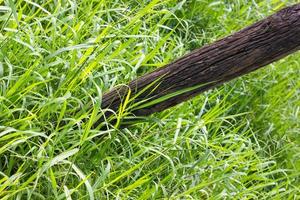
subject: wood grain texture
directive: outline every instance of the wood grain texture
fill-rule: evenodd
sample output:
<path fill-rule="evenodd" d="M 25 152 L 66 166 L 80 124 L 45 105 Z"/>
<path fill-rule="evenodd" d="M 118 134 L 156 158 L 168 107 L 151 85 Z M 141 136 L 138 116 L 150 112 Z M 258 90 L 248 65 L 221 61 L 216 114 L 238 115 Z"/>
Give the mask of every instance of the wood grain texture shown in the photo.
<path fill-rule="evenodd" d="M 149 98 L 155 99 L 180 90 L 198 85 L 204 85 L 196 89 L 166 100 L 155 105 L 133 111 L 133 114 L 139 116 L 146 116 L 166 109 L 187 100 L 204 91 L 217 86 L 225 82 L 258 69 L 282 58 L 300 49 L 300 3 L 286 8 L 244 29 L 214 43 L 200 48 L 167 65 L 130 82 L 128 85 L 132 93 L 131 96 L 135 95 L 148 85 L 160 78 L 160 80 L 151 87 L 158 86 L 151 94 L 148 90 L 139 96 L 135 101 L 136 102 Z M 108 108 L 117 111 L 128 92 L 128 87 L 116 87 L 107 93 L 104 94 L 101 108 Z M 96 125 L 100 122 L 99 120 Z"/>

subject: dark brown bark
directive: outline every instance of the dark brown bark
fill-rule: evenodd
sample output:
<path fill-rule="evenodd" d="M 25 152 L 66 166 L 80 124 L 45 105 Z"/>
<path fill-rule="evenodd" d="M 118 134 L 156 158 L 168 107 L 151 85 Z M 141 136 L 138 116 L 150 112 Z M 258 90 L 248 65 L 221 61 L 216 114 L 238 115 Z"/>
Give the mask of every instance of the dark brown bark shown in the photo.
<path fill-rule="evenodd" d="M 246 74 L 282 58 L 300 49 L 300 3 L 286 8 L 269 17 L 262 20 L 236 33 L 218 41 L 212 44 L 196 50 L 177 60 L 165 66 L 143 76 L 129 83 L 129 87 L 131 91 L 131 97 L 153 82 L 151 89 L 157 86 L 152 92 L 150 88 L 133 101 L 138 102 L 150 98 L 154 99 L 188 88 L 199 85 L 201 86 L 193 90 L 168 99 L 155 105 L 133 111 L 133 114 L 140 116 L 146 116 L 166 109 L 191 98 L 199 93 L 219 85 L 225 82 L 240 76 Z M 128 92 L 128 87 L 118 87 L 103 95 L 102 108 L 108 108 L 117 111 Z M 100 122 L 99 120 L 96 125 Z"/>

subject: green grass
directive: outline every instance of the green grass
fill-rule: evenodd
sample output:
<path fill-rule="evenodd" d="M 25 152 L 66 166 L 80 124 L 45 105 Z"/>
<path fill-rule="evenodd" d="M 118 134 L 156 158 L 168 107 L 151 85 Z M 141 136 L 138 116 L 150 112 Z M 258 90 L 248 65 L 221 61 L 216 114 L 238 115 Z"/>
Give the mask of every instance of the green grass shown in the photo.
<path fill-rule="evenodd" d="M 93 129 L 91 125 L 107 110 L 100 110 L 102 93 L 117 85 L 122 84 L 164 65 L 192 50 L 221 38 L 273 13 L 283 7 L 297 2 L 297 0 L 246 1 L 178 0 L 73 0 L 25 1 L 0 0 L 0 199 L 188 199 L 300 199 L 300 61 L 299 52 L 265 68 L 202 94 L 192 100 L 150 117 L 146 121 L 121 130 L 110 126 L 105 130 Z M 94 105 L 91 109 L 87 105 Z"/>

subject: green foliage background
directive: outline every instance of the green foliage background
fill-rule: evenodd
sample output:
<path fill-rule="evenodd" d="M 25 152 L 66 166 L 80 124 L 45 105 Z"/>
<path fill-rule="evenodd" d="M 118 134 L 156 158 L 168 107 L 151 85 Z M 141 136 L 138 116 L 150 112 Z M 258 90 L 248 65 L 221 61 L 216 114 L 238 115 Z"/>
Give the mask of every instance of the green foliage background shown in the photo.
<path fill-rule="evenodd" d="M 164 65 L 194 49 L 217 40 L 277 11 L 285 6 L 293 4 L 297 0 L 277 0 L 257 1 L 240 0 L 234 1 L 190 0 L 44 0 L 30 1 L 0 0 L 0 199 L 190 199 L 298 199 L 300 195 L 300 77 L 300 57 L 297 53 L 258 71 L 200 95 L 192 100 L 147 118 L 145 122 L 124 129 L 108 126 L 106 131 L 94 129 L 90 126 L 102 113 L 110 111 L 100 109 L 102 93 L 117 85 L 122 84 Z"/>

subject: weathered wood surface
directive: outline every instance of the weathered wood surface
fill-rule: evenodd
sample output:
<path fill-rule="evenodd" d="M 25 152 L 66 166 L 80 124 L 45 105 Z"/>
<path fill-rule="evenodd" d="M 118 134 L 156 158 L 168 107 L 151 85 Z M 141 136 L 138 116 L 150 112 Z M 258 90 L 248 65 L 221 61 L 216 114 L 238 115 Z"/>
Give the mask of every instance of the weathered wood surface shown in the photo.
<path fill-rule="evenodd" d="M 282 58 L 300 49 L 300 3 L 286 8 L 244 29 L 214 43 L 200 48 L 167 65 L 130 82 L 128 85 L 132 93 L 131 96 L 135 95 L 148 85 L 160 78 L 152 87 L 159 83 L 156 89 L 151 93 L 148 91 L 139 96 L 135 101 L 136 102 L 149 98 L 155 99 L 180 90 L 198 85 L 204 85 L 200 87 L 152 106 L 133 111 L 133 114 L 139 116 L 146 116 L 166 109 L 187 100 L 204 91 L 217 86 L 225 82 L 258 69 Z M 128 92 L 128 87 L 118 87 L 104 94 L 101 108 L 108 108 L 117 111 Z M 99 124 L 99 120 L 95 125 Z"/>

